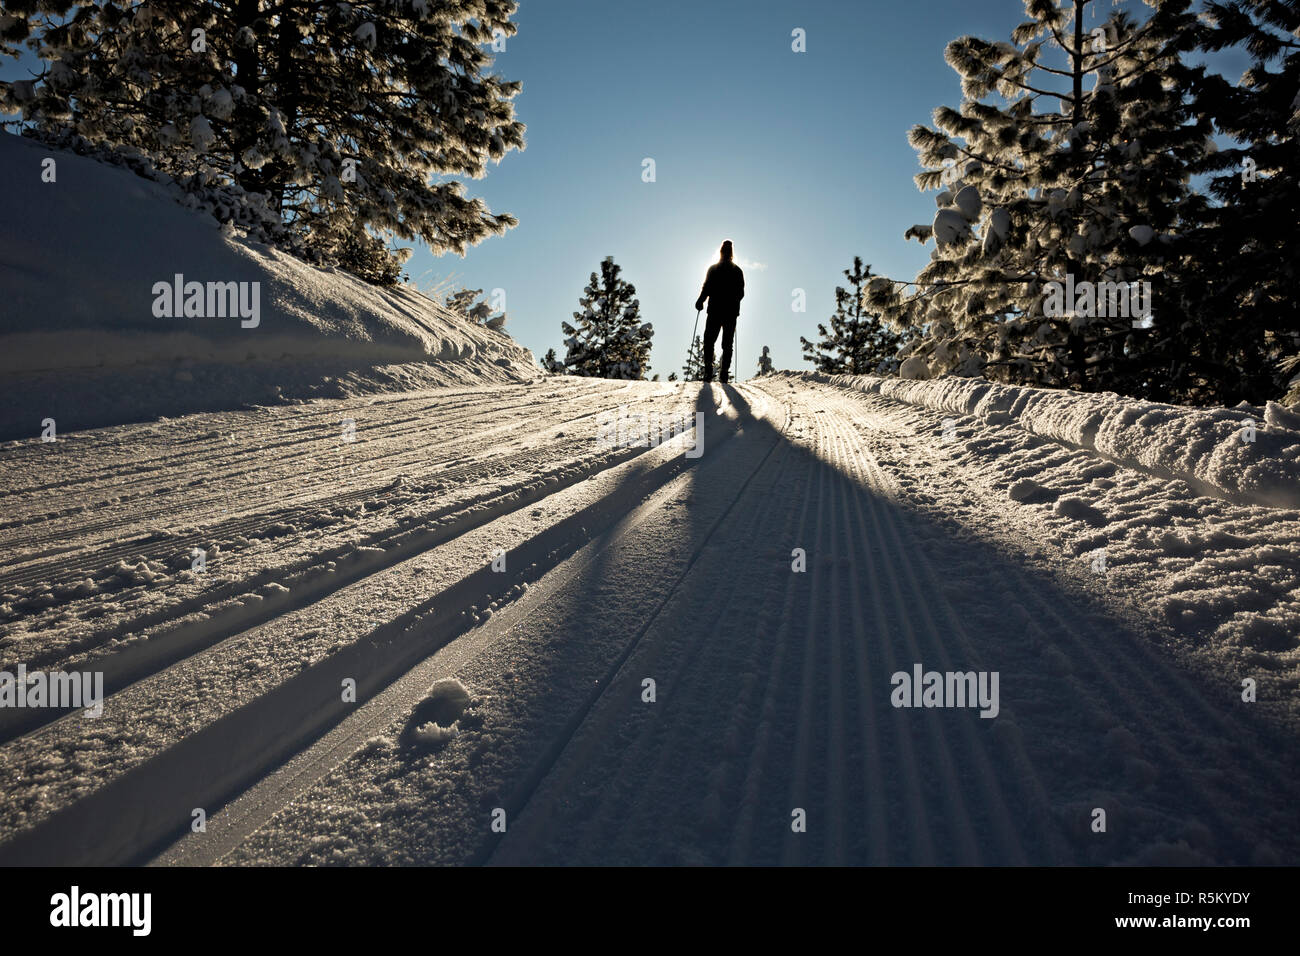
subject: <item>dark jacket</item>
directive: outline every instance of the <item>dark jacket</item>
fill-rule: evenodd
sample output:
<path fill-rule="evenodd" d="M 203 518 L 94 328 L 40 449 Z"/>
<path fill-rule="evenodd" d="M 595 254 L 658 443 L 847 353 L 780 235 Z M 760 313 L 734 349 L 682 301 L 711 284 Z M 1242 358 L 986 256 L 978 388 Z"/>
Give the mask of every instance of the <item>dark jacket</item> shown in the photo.
<path fill-rule="evenodd" d="M 708 315 L 722 318 L 730 318 L 738 316 L 740 303 L 744 296 L 744 278 L 742 269 L 732 261 L 720 261 L 708 268 L 706 278 L 696 305 L 697 310 L 703 307 L 704 301 L 708 299 Z"/>

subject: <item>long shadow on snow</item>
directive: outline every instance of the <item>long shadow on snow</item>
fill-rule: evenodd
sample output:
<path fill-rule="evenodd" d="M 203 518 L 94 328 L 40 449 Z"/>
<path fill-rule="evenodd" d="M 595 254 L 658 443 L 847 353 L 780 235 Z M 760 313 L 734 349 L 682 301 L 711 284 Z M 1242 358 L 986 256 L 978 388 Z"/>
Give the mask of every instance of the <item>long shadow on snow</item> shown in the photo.
<path fill-rule="evenodd" d="M 769 498 L 748 526 L 686 504 L 676 536 L 692 553 L 710 547 L 662 613 L 686 644 L 695 696 L 667 694 L 656 710 L 648 750 L 619 739 L 637 758 L 591 758 L 590 775 L 603 779 L 599 793 L 573 792 L 571 808 L 513 858 L 531 862 L 636 863 L 725 863 L 1239 864 L 1300 861 L 1300 830 L 1292 809 L 1300 790 L 1289 740 L 1240 705 L 1235 679 L 1214 686 L 1179 668 L 1150 641 L 1089 596 L 1065 591 L 984 541 L 965 537 L 864 487 L 856 476 L 789 441 L 771 422 L 753 417 L 741 392 L 726 389 L 743 418 L 742 434 L 694 466 L 695 498 L 704 482 L 740 482 L 725 472 L 740 443 L 774 442 L 809 501 Z M 528 799 L 598 696 L 591 690 L 593 644 L 620 648 L 616 663 L 629 654 L 651 622 L 624 619 L 611 604 L 624 586 L 608 554 L 586 571 L 576 594 L 554 612 L 572 638 L 516 688 L 516 694 L 581 701 L 559 742 L 516 778 L 511 819 L 528 813 Z M 916 663 L 926 671 L 998 671 L 1000 713 L 982 720 L 976 708 L 895 708 L 890 702 L 895 671 L 911 675 Z M 785 538 L 805 504 L 832 537 L 821 545 Z M 625 673 L 608 693 L 624 695 L 634 729 L 642 674 Z M 808 573 L 791 572 L 791 549 L 807 549 Z M 654 777 L 642 757 L 657 753 L 668 774 Z M 794 807 L 805 809 L 809 832 L 793 833 Z M 651 574 L 633 582 L 646 590 L 672 586 Z M 788 665 L 775 674 L 763 663 L 779 653 Z M 712 414 L 712 392 L 705 387 L 698 407 Z M 735 821 L 750 820 L 742 840 Z"/>

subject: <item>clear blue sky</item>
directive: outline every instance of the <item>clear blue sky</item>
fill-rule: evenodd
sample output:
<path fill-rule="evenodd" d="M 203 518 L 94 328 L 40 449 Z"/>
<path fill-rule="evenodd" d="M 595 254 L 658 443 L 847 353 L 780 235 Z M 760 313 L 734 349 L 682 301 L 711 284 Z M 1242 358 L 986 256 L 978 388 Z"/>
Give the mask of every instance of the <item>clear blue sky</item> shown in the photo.
<path fill-rule="evenodd" d="M 856 253 L 883 275 L 912 279 L 930 250 L 901 238 L 909 225 L 934 218 L 933 193 L 920 194 L 911 179 L 920 168 L 906 134 L 915 123 L 928 123 L 935 106 L 961 104 L 959 79 L 942 57 L 947 42 L 967 32 L 1004 41 L 1025 17 L 1022 0 L 662 0 L 650 4 L 602 0 L 521 0 L 517 34 L 497 58 L 495 70 L 525 87 L 516 101 L 518 117 L 528 125 L 526 151 L 511 154 L 469 187 L 495 210 L 518 215 L 520 226 L 471 250 L 464 259 L 415 254 L 409 272 L 424 286 L 449 275 L 472 288 L 506 290 L 511 335 L 540 357 L 552 345 L 562 357 L 560 321 L 570 319 L 588 275 L 611 253 L 638 291 L 644 319 L 655 324 L 652 372 L 681 371 L 694 320 L 693 300 L 722 239 L 731 238 L 746 273 L 747 291 L 738 328 L 742 378 L 753 374 L 762 345 L 770 345 L 776 368 L 805 368 L 798 337 L 816 338 L 816 324 L 834 312 L 834 289 Z M 806 30 L 807 53 L 791 52 L 792 29 Z M 794 288 L 806 289 L 807 312 L 790 310 Z M 656 160 L 656 183 L 641 182 L 644 157 Z M 1108 15 L 1111 4 L 1101 2 L 1096 17 Z"/>
<path fill-rule="evenodd" d="M 935 106 L 961 104 L 958 78 L 942 59 L 946 42 L 966 33 L 1004 41 L 1026 16 L 1020 0 L 521 0 L 517 34 L 497 56 L 495 72 L 523 84 L 516 111 L 527 127 L 527 150 L 511 153 L 468 189 L 521 225 L 458 256 L 434 257 L 419 247 L 407 267 L 415 283 L 427 289 L 448 278 L 472 288 L 505 289 L 511 334 L 539 357 L 551 346 L 562 356 L 560 322 L 570 319 L 584 284 L 604 256 L 613 255 L 639 293 L 643 319 L 655 325 L 652 372 L 681 371 L 694 320 L 693 300 L 722 239 L 731 238 L 748 283 L 738 329 L 742 378 L 753 374 L 762 345 L 769 345 L 777 368 L 807 368 L 798 343 L 834 310 L 834 288 L 857 253 L 879 273 L 910 280 L 928 256 L 929 248 L 901 239 L 908 225 L 933 219 L 933 194 L 920 194 L 911 180 L 919 166 L 905 135 L 912 124 L 928 122 Z M 807 312 L 791 311 L 792 289 L 806 290 Z M 791 31 L 806 30 L 807 53 L 793 53 Z M 655 159 L 657 182 L 642 182 L 642 159 Z M 1110 13 L 1105 0 L 1091 7 L 1090 23 Z M 13 61 L 2 62 L 0 77 L 24 75 Z M 1123 0 L 1143 18 L 1147 8 L 1135 0 Z"/>
<path fill-rule="evenodd" d="M 1022 0 L 712 0 L 611 3 L 607 0 L 522 0 L 517 33 L 497 59 L 496 72 L 524 83 L 516 111 L 528 127 L 526 151 L 510 155 L 470 188 L 497 209 L 518 215 L 520 226 L 471 250 L 464 259 L 416 253 L 409 271 L 423 282 L 452 274 L 470 288 L 505 288 L 512 336 L 540 356 L 552 345 L 562 357 L 560 320 L 569 320 L 585 282 L 604 256 L 612 254 L 639 293 L 643 318 L 654 323 L 653 373 L 680 372 L 695 316 L 692 302 L 722 239 L 731 237 L 748 282 L 738 329 L 742 378 L 753 373 L 762 345 L 769 345 L 777 368 L 808 368 L 798 344 L 834 311 L 834 288 L 857 253 L 877 271 L 911 279 L 929 252 L 901 238 L 908 225 L 933 218 L 934 199 L 917 191 L 910 178 L 920 169 L 906 132 L 939 105 L 960 103 L 958 76 L 942 60 L 945 43 L 966 32 L 1004 38 L 1023 17 Z M 807 312 L 791 312 L 794 288 L 806 289 Z M 791 31 L 806 30 L 807 53 L 793 53 Z M 655 159 L 657 182 L 642 182 L 643 158 Z"/>

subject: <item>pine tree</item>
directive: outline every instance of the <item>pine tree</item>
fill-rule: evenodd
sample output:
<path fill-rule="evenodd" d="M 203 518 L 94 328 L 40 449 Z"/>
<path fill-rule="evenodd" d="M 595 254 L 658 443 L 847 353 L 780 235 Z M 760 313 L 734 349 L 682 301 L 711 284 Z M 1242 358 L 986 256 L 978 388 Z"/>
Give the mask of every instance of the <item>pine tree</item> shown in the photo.
<path fill-rule="evenodd" d="M 682 381 L 701 381 L 703 374 L 703 349 L 702 340 L 698 335 L 693 339 L 683 370 Z"/>
<path fill-rule="evenodd" d="M 149 1 L 6 0 L 5 49 L 23 39 L 47 64 L 37 81 L 0 84 L 0 109 L 21 110 L 30 132 L 80 149 L 110 148 L 176 180 L 221 221 L 256 230 L 300 253 L 341 265 L 374 282 L 395 282 L 406 251 L 388 249 L 385 239 L 423 240 L 434 253 L 457 252 L 516 223 L 512 215 L 493 215 L 480 198 L 466 198 L 463 182 L 441 176 L 481 177 L 488 163 L 523 145 L 523 125 L 515 121 L 511 101 L 521 86 L 492 75 L 489 45 L 514 33 L 514 0 L 416 0 L 380 4 L 321 3 L 310 0 Z"/>
<path fill-rule="evenodd" d="M 554 348 L 552 346 L 545 354 L 542 360 L 542 365 L 545 370 L 552 373 L 563 373 L 565 370 L 563 363 L 559 361 Z"/>
<path fill-rule="evenodd" d="M 861 258 L 855 255 L 852 269 L 843 272 L 850 284 L 850 290 L 837 286 L 835 290 L 836 310 L 830 321 L 830 329 L 820 322 L 817 329 L 822 340 L 816 343 L 800 337 L 805 360 L 812 362 L 816 370 L 828 374 L 864 374 L 893 371 L 896 367 L 896 357 L 900 343 L 900 336 L 884 324 L 878 312 L 869 312 L 863 305 L 864 286 L 872 276 L 870 265 L 864 266 Z"/>
<path fill-rule="evenodd" d="M 758 372 L 760 376 L 772 374 L 773 369 L 773 364 L 770 355 L 770 351 L 768 346 L 764 346 L 758 361 Z"/>
<path fill-rule="evenodd" d="M 639 304 L 634 286 L 620 278 L 621 269 L 610 255 L 602 261 L 600 274 L 593 272 L 579 302 L 580 310 L 573 313 L 576 324 L 562 323 L 567 351 L 564 365 L 570 374 L 593 377 L 624 379 L 643 379 L 648 366 L 653 334 L 652 323 L 640 323 Z"/>
<path fill-rule="evenodd" d="M 1203 391 L 1199 398 L 1233 404 L 1242 399 L 1259 404 L 1272 397 L 1300 403 L 1300 305 L 1297 294 L 1300 268 L 1292 234 L 1300 217 L 1300 61 L 1300 5 L 1269 0 L 1234 0 L 1206 4 L 1202 45 L 1209 52 L 1241 45 L 1252 58 L 1248 69 L 1236 84 L 1214 73 L 1203 78 L 1202 99 L 1218 130 L 1232 139 L 1233 145 L 1208 156 L 1202 168 L 1213 175 L 1209 191 L 1219 200 L 1190 239 L 1189 257 L 1202 275 L 1189 268 L 1184 297 L 1199 308 L 1194 332 L 1198 340 L 1194 359 L 1182 373 Z"/>
<path fill-rule="evenodd" d="M 1209 123 L 1183 95 L 1204 73 L 1182 59 L 1197 41 L 1190 0 L 1150 0 L 1155 12 L 1141 25 L 1123 11 L 1113 12 L 1106 23 L 1088 29 L 1085 13 L 1097 0 L 1027 0 L 1030 20 L 1015 29 L 1012 44 L 963 37 L 948 45 L 945 59 L 961 75 L 964 100 L 959 110 L 942 107 L 934 113 L 936 128 L 915 127 L 909 137 L 926 170 L 915 178 L 922 191 L 941 187 L 934 223 L 910 228 L 907 237 L 935 243 L 935 251 L 905 297 L 896 282 L 870 281 L 867 300 L 892 324 L 924 333 L 904 349 L 903 374 L 956 372 L 1014 382 L 1091 389 L 1105 386 L 1140 395 L 1157 376 L 1145 356 L 1180 323 L 1179 301 L 1168 289 L 1164 276 L 1180 255 L 1180 233 L 1204 205 L 1188 186 L 1189 173 L 1211 148 Z M 1105 316 L 1078 300 L 1052 315 L 1049 283 L 1107 283 Z M 1134 327 L 1128 293 L 1140 281 L 1152 283 L 1150 327 Z"/>
<path fill-rule="evenodd" d="M 492 314 L 492 310 L 487 302 L 475 302 L 483 293 L 482 289 L 473 290 L 465 288 L 447 294 L 444 303 L 448 309 L 464 316 L 476 324 L 486 323 Z"/>

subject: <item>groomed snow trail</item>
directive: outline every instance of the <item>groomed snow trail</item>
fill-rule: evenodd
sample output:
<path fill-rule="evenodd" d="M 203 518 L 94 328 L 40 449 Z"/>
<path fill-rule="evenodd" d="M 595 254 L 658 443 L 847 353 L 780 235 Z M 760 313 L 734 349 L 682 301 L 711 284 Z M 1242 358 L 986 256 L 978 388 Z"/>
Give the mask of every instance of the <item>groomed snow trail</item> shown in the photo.
<path fill-rule="evenodd" d="M 907 506 L 863 439 L 882 428 L 853 397 L 828 388 L 789 392 L 792 433 L 670 603 L 619 678 L 622 693 L 608 692 L 492 857 L 498 863 L 894 863 L 937 864 L 1264 862 L 1295 859 L 1297 828 L 1287 808 L 1295 793 L 1294 749 L 1284 737 L 1206 701 L 1207 692 L 1227 701 L 1232 695 L 1196 684 L 1130 627 L 1032 575 L 985 544 L 957 539 Z M 997 718 L 981 720 L 974 710 L 893 708 L 890 675 L 918 664 L 937 671 L 999 671 L 1002 704 Z M 658 677 L 659 701 L 635 706 L 641 676 Z M 808 573 L 791 573 L 792 548 L 807 549 Z M 1092 830 L 1097 808 L 1106 810 L 1107 832 Z M 802 834 L 790 826 L 799 809 L 809 823 Z"/>
<path fill-rule="evenodd" d="M 59 452 L 29 444 L 5 450 L 6 519 L 4 662 L 105 669 L 112 690 L 101 719 L 3 714 L 0 862 L 654 864 L 1300 863 L 1293 708 L 1274 704 L 1267 720 L 1238 699 L 1239 675 L 1187 654 L 1141 612 L 1141 600 L 1109 600 L 1024 554 L 1050 530 L 1037 511 L 992 495 L 925 438 L 907 405 L 828 385 L 775 377 L 732 387 L 584 382 L 424 393 L 374 400 L 193 417 L 151 427 L 78 433 Z M 595 420 L 619 407 L 704 415 L 702 458 L 686 458 L 689 435 L 652 448 L 599 447 Z M 892 674 L 922 671 L 998 673 L 996 717 L 972 707 L 894 707 Z M 234 557 L 219 583 L 175 570 L 176 557 L 205 542 Z M 128 582 L 95 573 L 115 561 L 159 570 Z M 466 688 L 456 707 L 425 694 L 437 680 Z M 364 452 L 336 441 L 344 417 L 355 417 Z M 318 462 L 339 458 L 347 474 L 324 483 Z M 355 679 L 357 702 L 340 700 L 339 685 Z M 207 827 L 191 831 L 194 809 L 203 809 Z"/>

